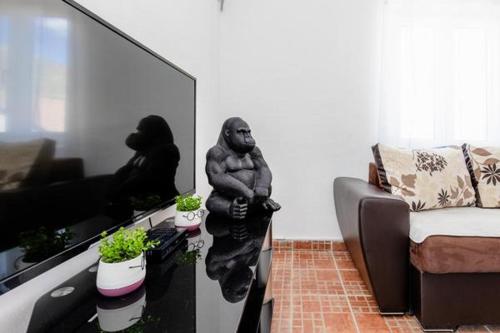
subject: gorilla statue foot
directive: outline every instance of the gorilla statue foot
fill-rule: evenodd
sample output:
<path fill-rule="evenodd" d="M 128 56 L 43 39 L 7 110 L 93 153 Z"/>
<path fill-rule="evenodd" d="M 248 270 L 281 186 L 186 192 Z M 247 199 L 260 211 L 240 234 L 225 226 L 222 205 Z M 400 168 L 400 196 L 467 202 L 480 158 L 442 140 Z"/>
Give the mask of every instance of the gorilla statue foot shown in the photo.
<path fill-rule="evenodd" d="M 270 198 L 269 198 L 264 202 L 263 201 L 262 205 L 265 210 L 274 212 L 280 210 L 282 206 Z"/>

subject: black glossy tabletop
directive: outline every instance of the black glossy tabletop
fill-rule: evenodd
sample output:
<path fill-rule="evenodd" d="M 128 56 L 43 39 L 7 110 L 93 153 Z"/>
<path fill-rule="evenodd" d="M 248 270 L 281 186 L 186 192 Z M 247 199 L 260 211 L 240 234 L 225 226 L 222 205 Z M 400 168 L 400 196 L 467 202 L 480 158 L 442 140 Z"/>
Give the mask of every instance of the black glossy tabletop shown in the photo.
<path fill-rule="evenodd" d="M 98 293 L 95 286 L 97 264 L 87 268 L 79 274 L 49 292 L 38 300 L 33 311 L 28 332 L 150 332 L 187 333 L 192 332 L 215 333 L 236 332 L 243 314 L 256 269 L 265 236 L 271 220 L 271 216 L 257 216 L 240 221 L 228 220 L 209 215 L 202 224 L 198 232 L 191 233 L 188 238 L 175 253 L 159 264 L 148 264 L 146 280 L 142 287 L 129 295 L 118 298 L 106 298 Z M 54 291 L 66 287 L 75 288 L 68 296 L 55 297 Z"/>

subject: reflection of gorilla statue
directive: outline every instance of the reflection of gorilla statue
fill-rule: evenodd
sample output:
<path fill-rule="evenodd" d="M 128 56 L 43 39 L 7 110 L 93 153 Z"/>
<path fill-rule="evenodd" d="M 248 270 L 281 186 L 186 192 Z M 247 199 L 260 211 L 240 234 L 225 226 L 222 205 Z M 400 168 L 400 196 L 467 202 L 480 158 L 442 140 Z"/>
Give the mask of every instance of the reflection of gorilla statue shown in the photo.
<path fill-rule="evenodd" d="M 249 221 L 235 221 L 211 214 L 207 217 L 206 224 L 207 231 L 214 236 L 212 247 L 208 251 L 206 258 L 206 270 L 207 274 L 210 278 L 219 282 L 223 296 L 228 302 L 235 303 L 241 301 L 247 294 L 253 276 L 253 272 L 250 266 L 255 266 L 258 260 L 260 245 L 263 240 L 266 228 L 258 228 L 263 223 L 259 223 L 258 218 L 252 221 L 255 223 L 245 223 Z M 243 228 L 247 232 L 241 232 Z M 241 237 L 242 233 L 247 236 Z"/>
<path fill-rule="evenodd" d="M 126 145 L 137 152 L 134 155 L 125 166 L 121 167 L 114 175 L 111 186 L 111 196 L 113 201 L 128 202 L 131 197 L 140 198 L 144 199 L 152 195 L 158 196 L 163 200 L 167 200 L 172 198 L 179 194 L 175 185 L 175 176 L 180 158 L 180 154 L 177 147 L 174 143 L 174 139 L 170 128 L 166 121 L 160 116 L 152 115 L 142 118 L 137 127 L 137 132 L 130 134 L 126 140 Z"/>
<path fill-rule="evenodd" d="M 255 141 L 251 135 L 249 125 L 240 118 L 235 117 L 225 120 L 217 144 L 208 151 L 207 156 L 206 172 L 210 183 L 214 189 L 206 203 L 208 210 L 214 213 L 241 219 L 245 218 L 247 211 L 257 207 L 269 211 L 277 211 L 282 207 L 270 198 L 272 176 L 259 148 L 255 146 Z"/>

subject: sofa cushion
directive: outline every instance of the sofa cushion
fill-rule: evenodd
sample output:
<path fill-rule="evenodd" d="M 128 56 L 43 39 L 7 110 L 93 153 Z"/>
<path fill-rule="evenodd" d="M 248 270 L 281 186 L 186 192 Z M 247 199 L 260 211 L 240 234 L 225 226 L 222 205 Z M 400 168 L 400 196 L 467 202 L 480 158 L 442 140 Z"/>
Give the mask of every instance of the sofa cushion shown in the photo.
<path fill-rule="evenodd" d="M 471 207 L 463 207 L 461 208 L 449 208 L 438 210 L 418 212 L 410 212 L 410 239 L 416 243 L 422 243 L 427 238 L 431 236 L 449 236 L 486 237 L 500 237 L 500 210 Z"/>
<path fill-rule="evenodd" d="M 463 207 L 410 213 L 410 258 L 413 265 L 421 271 L 435 274 L 458 273 L 500 272 L 500 210 L 469 207 Z"/>
<path fill-rule="evenodd" d="M 380 179 L 381 184 L 386 191 L 401 197 L 409 204 L 410 210 L 415 211 L 449 207 L 475 206 L 475 194 L 462 152 L 461 147 L 447 147 L 431 149 L 402 149 L 389 147 L 378 143 L 372 148 Z"/>
<path fill-rule="evenodd" d="M 432 236 L 430 236 L 421 243 L 416 243 L 412 241 L 410 244 L 410 258 L 412 265 L 422 272 L 437 274 L 456 273 L 487 273 L 500 272 L 500 237 Z"/>
<path fill-rule="evenodd" d="M 500 147 L 477 147 L 466 144 L 462 146 L 469 171 L 471 175 L 473 185 L 476 191 L 477 205 L 480 207 L 487 207 L 491 208 L 496 207 L 500 207 Z"/>

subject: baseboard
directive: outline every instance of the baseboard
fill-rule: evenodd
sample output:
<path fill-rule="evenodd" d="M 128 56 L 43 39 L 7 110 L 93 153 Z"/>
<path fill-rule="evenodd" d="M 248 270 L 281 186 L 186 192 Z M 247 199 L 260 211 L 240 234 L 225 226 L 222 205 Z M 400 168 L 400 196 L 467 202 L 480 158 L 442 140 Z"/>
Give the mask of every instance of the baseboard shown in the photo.
<path fill-rule="evenodd" d="M 346 247 L 344 242 L 340 241 L 332 240 L 295 240 L 277 239 L 273 239 L 273 249 L 281 251 L 288 250 L 323 250 L 342 251 L 346 251 Z"/>

